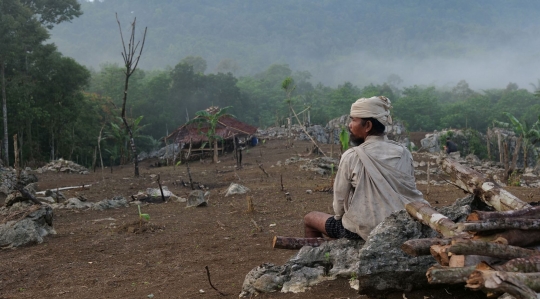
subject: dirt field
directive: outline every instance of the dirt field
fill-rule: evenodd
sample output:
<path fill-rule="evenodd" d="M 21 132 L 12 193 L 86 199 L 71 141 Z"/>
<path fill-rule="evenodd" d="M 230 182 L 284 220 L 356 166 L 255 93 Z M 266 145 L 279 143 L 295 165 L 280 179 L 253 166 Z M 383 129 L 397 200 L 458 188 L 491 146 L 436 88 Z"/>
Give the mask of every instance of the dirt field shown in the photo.
<path fill-rule="evenodd" d="M 308 142 L 296 142 L 294 148 L 286 150 L 284 141 L 274 140 L 244 152 L 244 168 L 234 172 L 235 162 L 230 154 L 223 155 L 219 164 L 195 162 L 190 163 L 193 179 L 210 189 L 209 207 L 185 208 L 185 203 L 148 204 L 142 207 L 143 212 L 150 215 L 149 229 L 140 233 L 128 232 L 128 228 L 138 225 L 137 206 L 105 211 L 83 211 L 55 210 L 54 224 L 57 234 L 46 238 L 44 243 L 14 250 L 0 250 L 0 298 L 222 298 L 220 294 L 210 287 L 205 268 L 209 267 L 212 284 L 229 298 L 238 298 L 245 275 L 253 268 L 265 262 L 284 264 L 296 251 L 275 250 L 270 247 L 273 235 L 303 236 L 302 220 L 305 213 L 315 210 L 331 213 L 332 195 L 326 192 L 305 192 L 330 185 L 330 178 L 299 169 L 300 163 L 280 166 L 276 166 L 277 162 L 305 153 Z M 119 195 L 129 198 L 140 190 L 158 186 L 151 174 L 160 174 L 162 182 L 176 195 L 186 197 L 191 189 L 175 182 L 188 181 L 185 165 L 155 168 L 149 166 L 156 161 L 143 161 L 140 178 L 133 178 L 133 168 L 129 166 L 108 169 L 87 175 L 50 173 L 38 174 L 40 190 L 75 185 L 92 184 L 89 190 L 64 192 L 67 198 L 82 195 L 92 202 Z M 261 294 L 257 298 L 365 298 L 349 287 L 346 278 L 321 284 L 302 294 Z M 422 290 L 404 294 L 390 294 L 386 298 L 485 298 L 484 294 L 467 291 L 461 286 L 456 288 Z M 432 187 L 429 199 L 434 206 L 447 205 L 464 196 L 463 192 L 450 185 Z M 248 194 L 253 200 L 255 212 L 247 213 L 246 195 L 225 197 L 224 192 L 232 181 L 252 189 Z M 508 190 L 526 201 L 539 201 L 539 190 L 515 187 Z M 292 196 L 289 201 L 281 188 L 281 176 L 285 190 Z M 269 177 L 257 166 L 260 160 Z M 425 193 L 427 185 L 419 185 L 419 189 Z M 331 151 L 327 144 L 323 149 Z"/>

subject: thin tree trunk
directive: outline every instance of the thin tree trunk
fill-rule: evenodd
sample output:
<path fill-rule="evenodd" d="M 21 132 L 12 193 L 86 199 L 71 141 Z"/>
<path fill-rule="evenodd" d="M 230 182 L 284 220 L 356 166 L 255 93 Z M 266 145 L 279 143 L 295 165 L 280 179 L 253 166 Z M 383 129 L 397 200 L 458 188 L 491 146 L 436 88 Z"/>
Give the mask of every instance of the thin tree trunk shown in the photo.
<path fill-rule="evenodd" d="M 487 143 L 487 150 L 488 160 L 491 160 L 491 150 L 490 141 L 491 131 L 489 127 L 488 126 L 486 135 Z"/>
<path fill-rule="evenodd" d="M 217 163 L 218 161 L 218 143 L 217 138 L 213 138 L 213 145 L 214 149 L 213 154 L 213 163 Z"/>
<path fill-rule="evenodd" d="M 504 170 L 505 168 L 503 179 L 503 180 L 506 184 L 508 181 L 510 169 L 509 160 L 509 143 L 506 141 L 503 142 L 504 152 Z"/>
<path fill-rule="evenodd" d="M 16 171 L 16 175 L 17 181 L 18 182 L 20 178 L 20 167 L 19 163 L 18 146 L 17 139 L 17 135 L 16 133 L 13 137 L 14 143 L 14 167 Z"/>
<path fill-rule="evenodd" d="M 516 144 L 513 155 L 512 162 L 511 170 L 512 172 L 516 170 L 517 168 L 517 162 L 519 154 L 519 152 L 521 148 L 522 140 L 522 136 L 520 136 L 520 137 L 516 139 Z"/>
<path fill-rule="evenodd" d="M 290 107 L 290 111 L 293 113 L 301 128 L 304 132 L 309 138 L 311 141 L 317 148 L 322 155 L 323 153 L 323 156 L 327 157 L 326 155 L 318 145 L 315 141 L 306 130 L 302 124 L 301 125 L 297 115 L 291 105 Z"/>
<path fill-rule="evenodd" d="M 101 170 L 103 181 L 104 179 L 104 166 L 103 161 L 102 154 L 100 146 L 101 140 L 102 130 L 104 129 L 105 125 L 106 124 L 103 124 L 100 130 L 100 132 L 98 138 L 98 148 L 100 159 Z"/>
<path fill-rule="evenodd" d="M 5 62 L 1 61 L 0 64 L 1 85 L 2 97 L 3 122 L 4 131 L 3 146 L 4 155 L 3 159 L 5 167 L 9 166 L 9 158 L 8 137 L 9 139 L 8 133 L 7 110 L 7 101 L 5 81 Z"/>
<path fill-rule="evenodd" d="M 497 130 L 497 138 L 499 153 L 499 162 L 502 163 L 503 163 L 503 150 L 501 136 L 502 138 L 500 130 Z"/>

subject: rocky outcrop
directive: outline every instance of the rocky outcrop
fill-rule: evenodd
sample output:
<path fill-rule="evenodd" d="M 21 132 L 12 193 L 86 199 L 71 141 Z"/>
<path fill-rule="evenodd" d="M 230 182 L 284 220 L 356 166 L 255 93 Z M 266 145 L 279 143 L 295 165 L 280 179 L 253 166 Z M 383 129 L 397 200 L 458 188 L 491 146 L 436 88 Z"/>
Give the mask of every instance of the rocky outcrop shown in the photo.
<path fill-rule="evenodd" d="M 8 208 L 4 207 L 0 208 L 0 248 L 9 248 L 42 243 L 44 237 L 50 234 L 57 234 L 53 227 L 53 209 L 47 205 L 33 205 L 23 202 L 19 202 Z"/>

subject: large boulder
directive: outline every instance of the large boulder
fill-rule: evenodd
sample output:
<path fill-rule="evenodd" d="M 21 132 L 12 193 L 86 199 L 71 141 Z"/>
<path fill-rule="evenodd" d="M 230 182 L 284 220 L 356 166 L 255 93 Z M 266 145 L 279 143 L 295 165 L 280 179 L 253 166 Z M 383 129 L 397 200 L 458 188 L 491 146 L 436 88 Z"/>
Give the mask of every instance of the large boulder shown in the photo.
<path fill-rule="evenodd" d="M 53 227 L 53 209 L 47 205 L 30 205 L 20 201 L 9 208 L 2 208 L 0 219 L 0 248 L 6 248 L 43 243 L 43 238 L 49 234 L 57 234 Z"/>
<path fill-rule="evenodd" d="M 323 243 L 318 247 L 304 246 L 299 252 L 284 265 L 278 266 L 268 263 L 263 264 L 253 269 L 247 274 L 242 287 L 242 291 L 239 297 L 248 297 L 254 294 L 277 291 L 298 293 L 306 291 L 309 287 L 326 280 L 332 280 L 338 277 L 344 277 L 349 278 L 355 274 L 359 250 L 365 242 L 362 240 L 339 239 Z"/>
<path fill-rule="evenodd" d="M 10 194 L 15 188 L 17 181 L 17 175 L 15 170 L 11 168 L 0 168 L 0 192 L 6 195 Z M 20 174 L 20 183 L 24 186 L 37 182 L 38 180 L 36 176 L 23 170 Z"/>
<path fill-rule="evenodd" d="M 428 268 L 436 262 L 432 256 L 411 257 L 401 250 L 401 245 L 408 240 L 423 238 L 434 238 L 439 234 L 430 228 L 411 218 L 404 209 L 393 213 L 374 229 L 369 236 L 365 246 L 359 252 L 358 270 L 359 292 L 363 294 L 369 294 L 386 293 L 392 291 L 409 291 L 415 288 L 422 288 L 428 285 L 425 275 Z M 472 195 L 456 201 L 452 206 L 436 209 L 442 214 L 455 222 L 463 221 L 470 212 L 474 197 Z"/>

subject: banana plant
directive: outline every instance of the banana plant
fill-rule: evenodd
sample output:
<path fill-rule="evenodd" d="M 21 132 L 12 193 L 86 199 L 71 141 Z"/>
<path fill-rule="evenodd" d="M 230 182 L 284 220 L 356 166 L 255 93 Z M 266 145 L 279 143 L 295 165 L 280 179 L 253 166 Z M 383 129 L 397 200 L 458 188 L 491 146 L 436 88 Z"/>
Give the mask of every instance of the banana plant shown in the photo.
<path fill-rule="evenodd" d="M 213 163 L 217 163 L 218 159 L 218 152 L 217 148 L 218 144 L 218 140 L 222 138 L 216 134 L 217 125 L 220 119 L 227 116 L 234 116 L 226 112 L 233 106 L 228 106 L 218 110 L 217 112 L 211 113 L 205 110 L 202 110 L 195 113 L 195 118 L 186 123 L 189 124 L 195 123 L 199 124 L 198 131 L 199 129 L 199 133 L 204 135 L 208 138 L 208 142 L 214 146 Z M 206 132 L 202 131 L 203 126 L 208 129 Z"/>

